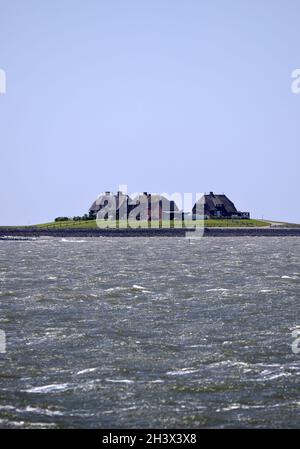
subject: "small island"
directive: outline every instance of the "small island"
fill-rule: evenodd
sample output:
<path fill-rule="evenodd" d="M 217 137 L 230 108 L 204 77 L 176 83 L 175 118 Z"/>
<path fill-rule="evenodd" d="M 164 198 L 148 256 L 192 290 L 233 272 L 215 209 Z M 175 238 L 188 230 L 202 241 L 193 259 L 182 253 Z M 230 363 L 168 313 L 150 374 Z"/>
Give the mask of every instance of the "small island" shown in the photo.
<path fill-rule="evenodd" d="M 180 209 L 174 200 L 168 200 L 166 196 L 144 192 L 133 199 L 119 190 L 116 194 L 106 191 L 93 202 L 87 213 L 82 216 L 69 217 L 65 216 L 57 217 L 54 221 L 31 226 L 17 227 L 13 226 L 5 227 L 0 227 L 0 237 L 37 237 L 42 236 L 65 237 L 103 237 L 107 236 L 126 237 L 144 236 L 149 237 L 183 237 L 199 228 L 203 230 L 202 236 L 300 236 L 300 225 L 296 224 L 250 218 L 250 213 L 238 210 L 233 202 L 224 194 L 216 194 L 212 192 L 203 195 L 194 205 L 191 211 L 185 212 Z"/>

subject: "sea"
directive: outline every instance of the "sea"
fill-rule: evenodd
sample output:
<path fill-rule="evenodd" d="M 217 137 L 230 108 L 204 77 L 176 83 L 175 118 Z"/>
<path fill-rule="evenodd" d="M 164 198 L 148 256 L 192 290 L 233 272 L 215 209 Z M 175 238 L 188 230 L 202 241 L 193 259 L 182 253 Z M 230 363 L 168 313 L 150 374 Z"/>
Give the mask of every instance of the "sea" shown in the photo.
<path fill-rule="evenodd" d="M 297 428 L 300 424 L 300 352 L 296 332 L 300 330 L 300 237 L 223 237 L 195 239 L 175 238 L 105 238 L 42 238 L 19 241 L 0 241 L 0 330 L 2 337 L 2 350 L 0 354 L 0 428 Z"/>

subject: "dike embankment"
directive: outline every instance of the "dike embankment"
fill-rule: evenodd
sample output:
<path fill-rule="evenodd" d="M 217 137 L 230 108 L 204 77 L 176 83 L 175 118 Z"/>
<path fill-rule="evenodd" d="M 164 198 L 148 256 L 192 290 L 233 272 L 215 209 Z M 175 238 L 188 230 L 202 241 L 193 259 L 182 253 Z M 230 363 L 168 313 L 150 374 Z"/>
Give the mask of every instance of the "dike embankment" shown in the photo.
<path fill-rule="evenodd" d="M 20 237 L 24 239 L 36 237 L 59 237 L 63 238 L 74 237 L 151 237 L 185 237 L 187 231 L 194 232 L 194 229 L 183 228 L 157 229 L 150 228 L 134 229 L 109 229 L 87 228 L 44 228 L 30 227 L 26 228 L 18 227 L 0 227 L 0 238 L 16 238 Z M 244 236 L 263 237 L 300 237 L 300 228 L 268 227 L 226 228 L 209 227 L 204 229 L 204 237 L 240 237 Z"/>

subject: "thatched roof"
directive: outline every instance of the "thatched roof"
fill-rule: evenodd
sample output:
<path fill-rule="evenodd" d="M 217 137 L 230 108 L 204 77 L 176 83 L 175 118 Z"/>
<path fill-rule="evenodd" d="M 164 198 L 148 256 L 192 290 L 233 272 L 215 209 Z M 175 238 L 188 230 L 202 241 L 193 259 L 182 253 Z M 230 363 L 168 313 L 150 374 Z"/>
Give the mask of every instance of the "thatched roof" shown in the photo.
<path fill-rule="evenodd" d="M 225 213 L 229 215 L 237 213 L 237 210 L 234 204 L 226 195 L 222 194 L 215 194 L 211 191 L 210 194 L 206 194 L 201 197 L 193 207 L 193 212 L 196 213 L 196 205 L 197 207 L 197 211 L 203 211 L 204 206 L 204 213 L 209 215 L 214 213 L 218 210 L 222 210 Z"/>
<path fill-rule="evenodd" d="M 119 192 L 115 195 L 110 192 L 104 192 L 106 193 L 101 193 L 98 197 L 93 203 L 89 210 L 91 212 L 96 214 L 103 206 L 109 204 L 113 201 L 116 201 L 116 208 L 121 209 L 130 202 L 132 201 L 130 197 L 126 194 Z"/>
<path fill-rule="evenodd" d="M 148 194 L 145 192 L 142 194 L 136 195 L 133 199 L 133 203 L 141 204 L 145 203 L 149 203 L 147 202 L 150 201 L 152 206 L 158 205 L 161 200 L 162 208 L 165 211 L 170 211 L 171 207 L 171 201 L 166 198 L 165 196 L 157 194 Z M 178 211 L 179 210 L 175 202 L 173 200 L 174 207 L 174 211 Z"/>
<path fill-rule="evenodd" d="M 145 192 L 134 197 L 133 201 L 126 193 L 119 192 L 115 195 L 110 192 L 106 192 L 99 195 L 97 199 L 93 203 L 89 210 L 93 214 L 97 215 L 97 213 L 105 207 L 105 213 L 113 216 L 115 212 L 118 214 L 119 218 L 126 218 L 130 212 L 133 217 L 135 213 L 143 220 L 152 219 L 157 220 L 161 218 L 167 220 L 179 210 L 175 202 L 168 200 L 165 196 L 156 194 L 149 194 Z"/>

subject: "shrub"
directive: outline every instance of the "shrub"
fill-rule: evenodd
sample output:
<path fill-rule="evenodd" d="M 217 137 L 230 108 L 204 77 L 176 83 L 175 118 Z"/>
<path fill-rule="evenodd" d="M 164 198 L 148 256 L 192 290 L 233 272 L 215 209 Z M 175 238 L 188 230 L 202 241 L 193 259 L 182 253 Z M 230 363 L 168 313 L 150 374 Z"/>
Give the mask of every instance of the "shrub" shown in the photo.
<path fill-rule="evenodd" d="M 56 219 L 55 217 L 55 222 L 68 221 L 69 221 L 69 218 L 67 217 L 57 217 Z"/>

